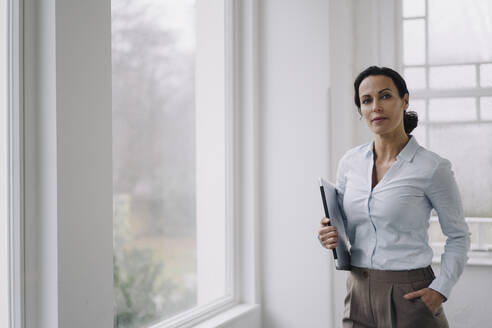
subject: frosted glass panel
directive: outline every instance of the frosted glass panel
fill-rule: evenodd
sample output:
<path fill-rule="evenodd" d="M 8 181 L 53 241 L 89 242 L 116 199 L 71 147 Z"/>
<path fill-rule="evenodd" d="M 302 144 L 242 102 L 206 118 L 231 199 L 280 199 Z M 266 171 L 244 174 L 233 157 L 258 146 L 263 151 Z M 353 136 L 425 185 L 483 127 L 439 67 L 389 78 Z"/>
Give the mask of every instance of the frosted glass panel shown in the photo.
<path fill-rule="evenodd" d="M 425 68 L 421 68 L 419 67 L 417 68 L 406 68 L 404 71 L 405 80 L 407 84 L 407 88 L 410 90 L 426 89 L 426 85 Z"/>
<path fill-rule="evenodd" d="M 492 0 L 428 0 L 429 7 L 429 11 L 428 15 L 429 19 L 429 62 L 433 64 L 492 61 L 492 29 L 491 25 L 492 17 Z"/>
<path fill-rule="evenodd" d="M 492 148 L 489 141 L 492 140 L 492 123 L 466 123 L 458 125 L 450 125 L 434 126 L 430 127 L 430 145 L 429 149 L 448 159 L 452 162 L 452 169 L 458 184 L 463 201 L 465 216 L 478 217 L 492 217 L 492 203 L 490 200 L 492 193 L 492 174 L 489 173 L 492 166 Z"/>
<path fill-rule="evenodd" d="M 429 75 L 430 87 L 434 89 L 446 89 L 457 88 L 455 89 L 463 88 L 476 87 L 476 71 L 475 66 L 467 65 L 462 65 L 458 66 L 430 67 Z"/>
<path fill-rule="evenodd" d="M 429 121 L 467 121 L 476 120 L 476 113 L 475 98 L 435 98 L 429 100 Z"/>
<path fill-rule="evenodd" d="M 114 282 L 114 328 L 142 328 L 195 307 L 197 300 L 196 194 L 195 64 L 195 2 L 187 0 L 173 1 L 153 0 L 145 1 L 111 0 L 112 22 L 113 176 Z"/>
<path fill-rule="evenodd" d="M 432 242 L 433 243 L 437 242 L 438 243 L 445 243 L 447 237 L 443 234 L 439 222 L 432 222 L 430 223 L 429 232 L 429 238 Z"/>
<path fill-rule="evenodd" d="M 481 97 L 480 100 L 480 111 L 481 119 L 484 120 L 492 120 L 492 97 Z"/>
<path fill-rule="evenodd" d="M 481 225 L 482 229 L 481 230 L 483 242 L 488 249 L 491 250 L 492 250 L 492 223 L 486 223 Z"/>
<path fill-rule="evenodd" d="M 427 145 L 427 135 L 426 128 L 425 124 L 422 124 L 420 120 L 419 118 L 418 126 L 410 133 L 415 136 L 416 139 L 420 145 L 425 146 Z"/>
<path fill-rule="evenodd" d="M 423 19 L 418 19 L 414 20 L 404 20 L 403 25 L 404 49 L 404 64 L 408 65 L 419 64 L 425 64 L 425 27 Z"/>
<path fill-rule="evenodd" d="M 468 224 L 469 230 L 471 233 L 471 246 L 472 248 L 476 248 L 478 245 L 478 240 L 479 224 L 474 222 L 469 222 Z"/>
<path fill-rule="evenodd" d="M 425 14 L 425 0 L 404 0 L 403 3 L 403 17 L 407 17 L 424 16 Z"/>
<path fill-rule="evenodd" d="M 480 86 L 485 87 L 492 87 L 492 64 L 482 64 L 484 65 L 480 65 Z"/>
<path fill-rule="evenodd" d="M 421 99 L 410 99 L 409 104 L 408 110 L 409 110 L 417 112 L 418 116 L 418 121 L 420 122 L 425 121 L 425 109 L 426 103 L 425 105 L 425 100 Z"/>

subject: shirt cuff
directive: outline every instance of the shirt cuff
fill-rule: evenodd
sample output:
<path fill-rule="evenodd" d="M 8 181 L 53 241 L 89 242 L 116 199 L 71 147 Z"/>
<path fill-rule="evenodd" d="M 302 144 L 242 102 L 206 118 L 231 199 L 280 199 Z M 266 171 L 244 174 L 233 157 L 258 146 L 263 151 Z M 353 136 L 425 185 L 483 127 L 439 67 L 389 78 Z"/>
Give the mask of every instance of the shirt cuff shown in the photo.
<path fill-rule="evenodd" d="M 446 302 L 451 292 L 451 290 L 453 286 L 451 282 L 443 280 L 439 275 L 438 277 L 434 279 L 430 285 L 427 287 L 434 290 L 438 292 L 442 295 L 444 296 L 443 304 L 445 302 Z"/>

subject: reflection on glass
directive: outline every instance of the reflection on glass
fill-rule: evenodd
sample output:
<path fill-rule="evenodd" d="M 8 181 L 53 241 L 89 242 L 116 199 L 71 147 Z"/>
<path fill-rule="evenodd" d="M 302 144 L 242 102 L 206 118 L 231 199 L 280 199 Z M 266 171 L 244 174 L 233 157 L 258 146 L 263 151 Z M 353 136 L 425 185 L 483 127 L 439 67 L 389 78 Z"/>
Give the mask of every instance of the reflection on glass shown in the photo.
<path fill-rule="evenodd" d="M 492 30 L 491 26 L 492 16 L 492 0 L 428 0 L 429 10 L 428 16 L 429 18 L 429 60 L 431 64 L 459 63 L 474 62 L 492 61 Z"/>
<path fill-rule="evenodd" d="M 195 60 L 195 0 L 144 0 L 140 1 L 112 0 L 113 133 L 114 251 L 114 296 L 115 308 L 114 327 L 146 327 L 153 323 L 163 320 L 195 306 L 197 289 L 196 281 L 195 148 L 194 74 Z"/>
<path fill-rule="evenodd" d="M 475 66 L 471 65 L 461 65 L 457 66 L 445 66 L 431 67 L 429 73 L 430 87 L 434 89 L 453 89 L 470 88 L 476 86 L 476 71 Z"/>
<path fill-rule="evenodd" d="M 437 122 L 440 121 L 469 121 L 476 120 L 477 114 L 475 102 L 475 98 L 463 98 L 456 97 L 452 98 L 434 98 L 429 100 L 429 120 Z"/>
<path fill-rule="evenodd" d="M 413 20 L 404 20 L 403 25 L 403 41 L 404 52 L 403 54 L 404 64 L 408 65 L 419 64 L 425 64 L 425 26 L 424 19 L 417 19 Z"/>
<path fill-rule="evenodd" d="M 490 140 L 492 140 L 492 123 L 463 123 L 459 124 L 434 126 L 430 127 L 429 137 L 430 143 L 429 148 L 451 161 L 453 171 L 459 187 L 463 202 L 465 216 L 470 217 L 492 217 L 492 203 L 489 196 L 492 195 L 492 174 L 489 173 L 492 166 L 492 147 L 490 147 Z"/>

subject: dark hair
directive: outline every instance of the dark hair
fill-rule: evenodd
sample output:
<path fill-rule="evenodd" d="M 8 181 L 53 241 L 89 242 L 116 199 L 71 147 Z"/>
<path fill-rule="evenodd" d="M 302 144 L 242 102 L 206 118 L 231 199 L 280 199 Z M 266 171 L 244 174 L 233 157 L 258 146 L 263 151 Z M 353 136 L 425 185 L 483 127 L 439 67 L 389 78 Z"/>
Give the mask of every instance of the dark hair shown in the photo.
<path fill-rule="evenodd" d="M 387 67 L 370 66 L 359 74 L 355 80 L 354 85 L 355 93 L 354 97 L 355 103 L 358 109 L 359 114 L 362 116 L 360 107 L 361 107 L 359 96 L 359 87 L 361 83 L 366 77 L 376 75 L 383 75 L 391 78 L 395 85 L 398 91 L 400 98 L 403 98 L 405 94 L 409 94 L 405 81 L 401 75 L 394 70 Z M 407 135 L 411 133 L 414 128 L 418 126 L 418 114 L 414 111 L 409 111 L 405 110 L 403 119 L 404 127 L 405 131 Z"/>

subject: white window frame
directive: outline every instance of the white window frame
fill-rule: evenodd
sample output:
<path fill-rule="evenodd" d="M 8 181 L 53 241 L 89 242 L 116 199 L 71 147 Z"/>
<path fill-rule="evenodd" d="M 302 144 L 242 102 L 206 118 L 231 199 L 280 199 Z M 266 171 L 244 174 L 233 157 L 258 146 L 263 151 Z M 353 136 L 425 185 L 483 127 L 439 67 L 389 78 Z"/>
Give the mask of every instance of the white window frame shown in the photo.
<path fill-rule="evenodd" d="M 77 1 L 18 0 L 23 33 L 19 33 L 19 44 L 24 46 L 25 54 L 16 53 L 20 68 L 16 76 L 26 82 L 21 84 L 24 94 L 19 101 L 19 125 L 23 130 L 17 131 L 24 169 L 19 171 L 19 185 L 25 226 L 19 230 L 25 238 L 15 249 L 22 257 L 25 288 L 16 288 L 24 296 L 22 314 L 26 320 L 20 327 L 110 327 L 113 319 L 112 240 L 111 119 L 110 58 L 110 0 Z M 227 190 L 233 189 L 234 201 L 227 211 L 233 218 L 228 227 L 228 241 L 234 251 L 228 255 L 234 266 L 227 274 L 234 282 L 233 297 L 180 315 L 154 327 L 245 327 L 260 327 L 260 305 L 259 276 L 260 272 L 259 223 L 259 181 L 258 66 L 258 0 L 216 0 L 225 2 L 226 24 L 232 29 L 225 29 L 226 95 L 225 102 L 229 112 L 228 149 L 232 155 L 227 174 L 234 176 Z M 85 17 L 91 17 L 91 24 L 97 28 L 97 33 L 90 33 Z M 95 85 L 86 82 L 88 71 Z M 85 158 L 90 158 L 91 165 L 82 165 Z M 97 183 L 90 179 L 95 175 L 99 177 Z M 85 133 L 90 126 L 91 137 Z"/>
<path fill-rule="evenodd" d="M 371 65 L 394 67 L 399 71 L 403 73 L 402 52 L 403 48 L 402 39 L 402 0 L 395 1 L 389 0 L 349 0 L 347 5 L 351 11 L 345 16 L 352 21 L 353 32 L 347 27 L 345 39 L 353 35 L 353 42 L 339 42 L 345 51 L 335 49 L 332 67 L 336 68 L 343 63 L 344 71 L 337 72 L 337 81 L 349 79 L 349 82 L 354 80 L 357 73 Z M 481 90 L 471 89 L 457 91 L 453 90 L 412 91 L 412 98 L 459 96 L 471 96 L 475 97 L 492 95 L 492 88 L 481 88 Z M 352 146 L 363 143 L 370 139 L 370 132 L 365 129 L 362 122 L 351 119 L 352 113 L 346 113 L 347 122 L 353 122 L 353 131 L 346 139 Z M 471 248 L 467 265 L 492 265 L 492 253 Z M 431 243 L 434 251 L 433 263 L 440 263 L 443 249 L 439 243 Z M 334 85 L 331 93 L 342 94 L 347 93 L 344 88 L 351 88 L 351 84 L 347 83 L 343 86 Z M 334 145 L 331 158 L 336 159 L 338 154 L 343 154 L 344 145 Z M 346 107 L 354 103 L 338 100 L 332 100 L 333 108 Z M 477 220 L 475 218 L 465 218 L 466 222 L 470 223 Z M 432 124 L 457 124 L 454 122 L 438 122 Z M 347 58 L 346 53 L 352 53 L 353 50 L 353 58 Z M 436 216 L 431 216 L 431 222 L 437 220 Z M 332 161 L 332 167 L 336 167 L 336 161 Z M 484 222 L 488 222 L 489 218 L 482 218 Z M 478 73 L 475 78 L 479 79 Z"/>
<path fill-rule="evenodd" d="M 484 88 L 480 88 L 480 65 L 492 63 L 491 61 L 483 62 L 457 63 L 437 64 L 429 64 L 428 25 L 427 17 L 428 9 L 428 0 L 425 0 L 425 9 L 426 15 L 417 17 L 407 18 L 403 18 L 403 0 L 398 0 L 395 13 L 396 20 L 397 40 L 397 67 L 400 72 L 403 72 L 405 67 L 419 67 L 426 68 L 426 89 L 412 91 L 412 95 L 413 99 L 423 99 L 426 103 L 426 117 L 420 128 L 426 128 L 426 139 L 429 135 L 429 126 L 436 125 L 459 124 L 462 122 L 429 122 L 428 109 L 429 99 L 433 98 L 450 97 L 475 97 L 475 103 L 477 114 L 477 122 L 492 122 L 489 120 L 481 120 L 479 113 L 479 101 L 481 96 L 492 96 L 492 87 Z M 460 65 L 474 65 L 476 70 L 475 78 L 477 87 L 472 88 L 447 90 L 434 90 L 430 89 L 429 78 L 429 68 L 443 66 L 457 66 Z M 426 48 L 425 59 L 425 63 L 420 65 L 404 65 L 403 60 L 403 20 L 425 19 Z M 468 254 L 469 258 L 467 264 L 472 265 L 483 265 L 492 266 L 492 248 L 487 249 L 491 245 L 485 245 L 478 237 L 478 244 L 472 244 Z M 444 243 L 431 241 L 431 245 L 434 251 L 433 263 L 440 263 L 441 255 L 444 251 Z M 480 225 L 492 222 L 492 218 L 480 217 L 464 217 L 467 223 L 479 223 L 479 235 L 480 233 Z M 438 217 L 432 214 L 430 222 L 438 222 Z M 468 121 L 463 123 L 469 124 L 471 122 Z M 427 144 L 427 139 L 424 143 Z"/>
<path fill-rule="evenodd" d="M 22 66 L 23 50 L 22 37 L 23 15 L 22 1 L 6 0 L 7 10 L 7 42 L 8 46 L 7 61 L 8 70 L 7 77 L 8 147 L 8 175 L 7 179 L 8 185 L 8 213 L 9 273 L 9 281 L 10 285 L 9 294 L 9 328 L 24 328 L 24 255 L 24 248 L 23 183 L 23 124 L 23 81 Z"/>

